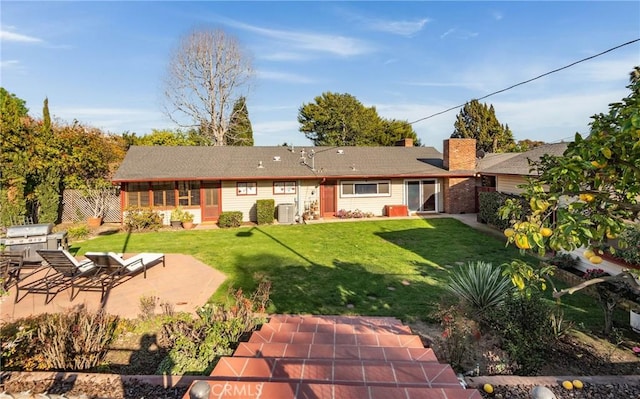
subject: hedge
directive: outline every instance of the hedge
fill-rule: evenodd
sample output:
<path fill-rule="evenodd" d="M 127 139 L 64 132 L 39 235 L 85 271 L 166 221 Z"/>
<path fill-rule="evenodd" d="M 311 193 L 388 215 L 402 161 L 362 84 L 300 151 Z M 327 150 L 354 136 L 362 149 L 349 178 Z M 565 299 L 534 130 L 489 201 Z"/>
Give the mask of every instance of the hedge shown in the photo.
<path fill-rule="evenodd" d="M 224 228 L 236 227 L 240 227 L 243 219 L 243 215 L 241 211 L 228 211 L 226 212 L 222 212 L 219 217 L 218 222 L 219 227 Z"/>
<path fill-rule="evenodd" d="M 257 225 L 268 224 L 272 224 L 275 218 L 275 203 L 274 199 L 262 199 L 257 201 L 256 205 L 257 209 Z"/>

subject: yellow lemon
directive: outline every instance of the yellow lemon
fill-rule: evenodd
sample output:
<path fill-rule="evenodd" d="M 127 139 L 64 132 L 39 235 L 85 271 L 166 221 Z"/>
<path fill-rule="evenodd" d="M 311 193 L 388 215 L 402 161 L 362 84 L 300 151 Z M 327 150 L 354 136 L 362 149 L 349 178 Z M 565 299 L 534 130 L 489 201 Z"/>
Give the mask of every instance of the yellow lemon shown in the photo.
<path fill-rule="evenodd" d="M 567 380 L 566 380 L 562 382 L 562 386 L 566 389 L 568 390 L 572 390 L 573 388 L 574 387 L 572 382 Z"/>
<path fill-rule="evenodd" d="M 582 389 L 584 385 L 583 385 L 582 381 L 578 380 L 573 380 L 572 383 L 574 387 L 574 388 L 578 389 Z"/>
<path fill-rule="evenodd" d="M 597 161 L 591 161 L 591 165 L 595 167 L 596 168 L 600 169 L 606 166 L 606 162 L 602 163 L 602 164 Z"/>
<path fill-rule="evenodd" d="M 483 389 L 486 393 L 491 394 L 494 392 L 494 389 L 492 385 L 488 383 L 486 383 L 485 385 L 484 383 Z"/>
<path fill-rule="evenodd" d="M 617 236 L 613 233 L 609 231 L 606 232 L 606 237 L 609 239 L 615 239 Z"/>
<path fill-rule="evenodd" d="M 588 258 L 590 262 L 594 264 L 598 264 L 602 263 L 603 259 L 599 256 L 595 255 L 589 258 Z"/>
<path fill-rule="evenodd" d="M 540 231 L 541 235 L 544 237 L 548 237 L 552 235 L 553 233 L 552 229 L 551 229 L 547 227 L 543 227 Z"/>
<path fill-rule="evenodd" d="M 521 249 L 529 249 L 532 247 L 531 246 L 526 235 L 524 234 L 516 234 L 515 237 L 515 242 L 517 247 Z"/>
<path fill-rule="evenodd" d="M 506 237 L 510 237 L 514 235 L 515 234 L 515 230 L 511 228 L 508 228 L 504 230 L 504 234 Z"/>
<path fill-rule="evenodd" d="M 586 250 L 585 250 L 583 254 L 585 258 L 589 259 L 590 258 L 594 256 L 596 254 L 590 249 Z"/>

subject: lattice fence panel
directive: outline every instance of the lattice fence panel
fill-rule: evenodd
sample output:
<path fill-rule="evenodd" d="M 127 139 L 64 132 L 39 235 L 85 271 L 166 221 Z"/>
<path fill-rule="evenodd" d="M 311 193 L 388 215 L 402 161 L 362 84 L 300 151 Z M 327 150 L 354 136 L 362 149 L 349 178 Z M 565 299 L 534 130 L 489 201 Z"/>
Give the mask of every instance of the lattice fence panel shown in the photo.
<path fill-rule="evenodd" d="M 65 190 L 63 194 L 63 203 L 62 222 L 71 222 L 82 221 L 92 216 L 91 208 L 86 199 L 82 196 L 82 192 L 78 190 Z M 110 223 L 119 223 L 122 221 L 122 217 L 120 209 L 120 189 L 114 189 L 112 193 L 108 198 L 103 221 Z"/>

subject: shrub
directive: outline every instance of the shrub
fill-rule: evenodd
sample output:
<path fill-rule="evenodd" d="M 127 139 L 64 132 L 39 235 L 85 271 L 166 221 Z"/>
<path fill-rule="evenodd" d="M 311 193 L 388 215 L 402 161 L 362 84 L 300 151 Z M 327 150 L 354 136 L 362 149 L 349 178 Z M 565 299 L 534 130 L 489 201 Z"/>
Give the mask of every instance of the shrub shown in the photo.
<path fill-rule="evenodd" d="M 508 352 L 510 358 L 516 363 L 512 366 L 519 375 L 534 375 L 543 365 L 551 343 L 549 339 L 554 337 L 551 323 L 553 310 L 543 299 L 538 291 L 529 296 L 519 295 L 508 296 L 499 311 L 490 313 L 492 327 L 502 340 L 502 348 Z"/>
<path fill-rule="evenodd" d="M 257 201 L 257 223 L 260 225 L 265 224 L 269 224 L 273 223 L 274 219 L 275 211 L 275 201 L 272 199 L 262 199 Z"/>
<path fill-rule="evenodd" d="M 519 196 L 501 193 L 499 192 L 480 192 L 478 197 L 479 205 L 479 217 L 485 222 L 501 230 L 504 230 L 510 226 L 509 220 L 505 220 L 500 217 L 498 210 L 505 204 L 506 200 L 511 198 L 520 200 L 524 209 L 528 209 L 529 206 L 523 198 Z"/>
<path fill-rule="evenodd" d="M 493 267 L 492 263 L 487 263 L 480 261 L 470 262 L 465 266 L 462 266 L 451 273 L 449 277 L 449 281 L 446 287 L 449 291 L 462 298 L 477 311 L 482 312 L 490 311 L 495 308 L 503 302 L 508 294 L 512 291 L 512 286 L 509 278 L 502 275 L 502 271 L 500 267 Z"/>
<path fill-rule="evenodd" d="M 242 221 L 243 217 L 242 212 L 238 211 L 228 211 L 226 212 L 222 212 L 219 217 L 218 224 L 221 228 L 239 227 L 242 225 Z"/>
<path fill-rule="evenodd" d="M 75 371 L 94 369 L 102 363 L 106 355 L 108 347 L 115 335 L 118 318 L 114 316 L 110 316 L 103 312 L 91 313 L 84 309 L 64 313 L 47 315 L 37 331 L 38 338 L 41 343 L 40 351 L 53 369 Z"/>
<path fill-rule="evenodd" d="M 336 217 L 345 219 L 352 218 L 369 218 L 374 216 L 374 214 L 370 212 L 365 212 L 358 209 L 357 209 L 353 211 L 342 209 L 340 209 L 335 215 Z"/>
<path fill-rule="evenodd" d="M 564 270 L 571 269 L 575 269 L 579 262 L 579 257 L 574 257 L 568 253 L 560 253 L 551 258 L 547 260 L 547 264 L 548 263 L 557 267 Z"/>
<path fill-rule="evenodd" d="M 85 239 L 89 236 L 90 232 L 88 225 L 84 224 L 78 224 L 73 226 L 72 226 L 67 229 L 68 237 L 72 240 L 81 240 Z"/>
<path fill-rule="evenodd" d="M 623 260 L 628 263 L 632 265 L 640 265 L 640 224 L 635 224 L 627 227 L 620 235 L 621 241 L 625 242 L 626 247 L 618 250 L 619 252 L 618 256 Z"/>
<path fill-rule="evenodd" d="M 159 213 L 154 211 L 150 208 L 130 207 L 125 210 L 126 214 L 124 224 L 128 231 L 139 231 L 150 230 L 155 231 L 162 227 L 162 218 Z"/>
<path fill-rule="evenodd" d="M 194 320 L 173 320 L 163 325 L 162 335 L 160 340 L 169 344 L 170 350 L 167 356 L 158 367 L 156 373 L 161 374 L 209 374 L 213 369 L 219 357 L 231 354 L 233 350 L 232 345 L 239 341 L 242 335 L 253 330 L 260 324 L 266 321 L 262 315 L 268 302 L 270 287 L 270 283 L 263 281 L 252 296 L 247 298 L 240 289 L 229 293 L 235 302 L 227 305 L 207 304 L 196 311 L 199 318 Z"/>
<path fill-rule="evenodd" d="M 456 305 L 445 305 L 441 304 L 435 315 L 443 329 L 441 336 L 434 339 L 435 348 L 438 352 L 438 358 L 443 357 L 439 360 L 450 363 L 453 369 L 462 373 L 467 367 L 471 360 L 472 348 L 474 344 L 480 337 L 480 332 L 478 327 L 473 321 L 468 319 L 461 308 Z"/>
<path fill-rule="evenodd" d="M 151 319 L 155 314 L 155 310 L 157 306 L 159 299 L 158 297 L 152 295 L 150 296 L 144 296 L 140 297 L 139 301 L 140 301 L 139 305 L 140 311 L 139 318 L 145 320 Z"/>
<path fill-rule="evenodd" d="M 1 357 L 0 362 L 2 365 L 3 370 L 18 370 L 23 371 L 44 370 L 49 367 L 47 360 L 40 349 L 41 343 L 38 338 L 37 329 L 49 315 L 40 315 L 21 319 L 2 325 L 0 332 Z"/>

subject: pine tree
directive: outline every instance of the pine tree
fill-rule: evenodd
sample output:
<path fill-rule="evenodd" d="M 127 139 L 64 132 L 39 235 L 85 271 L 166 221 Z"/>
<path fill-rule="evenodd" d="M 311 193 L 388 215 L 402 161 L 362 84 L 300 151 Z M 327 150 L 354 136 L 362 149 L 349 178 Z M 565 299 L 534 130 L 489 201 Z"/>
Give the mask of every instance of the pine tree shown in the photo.
<path fill-rule="evenodd" d="M 473 138 L 477 140 L 477 150 L 482 150 L 486 152 L 506 152 L 510 151 L 514 148 L 515 144 L 512 133 L 507 125 L 502 125 L 497 119 L 493 105 L 480 104 L 478 100 L 473 100 L 465 105 L 458 115 L 456 120 L 451 138 Z"/>
<path fill-rule="evenodd" d="M 245 97 L 240 97 L 234 104 L 233 110 L 228 131 L 225 135 L 225 141 L 226 145 L 237 146 L 253 146 L 254 144 L 252 127 L 247 108 Z"/>

